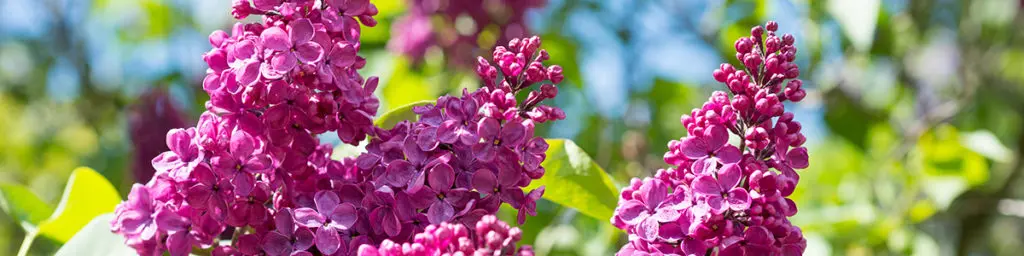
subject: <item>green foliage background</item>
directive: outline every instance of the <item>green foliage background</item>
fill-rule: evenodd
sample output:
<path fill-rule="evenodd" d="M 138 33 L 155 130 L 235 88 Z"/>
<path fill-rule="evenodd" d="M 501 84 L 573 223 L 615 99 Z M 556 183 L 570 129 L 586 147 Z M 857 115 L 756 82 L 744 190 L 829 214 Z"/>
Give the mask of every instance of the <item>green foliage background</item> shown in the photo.
<path fill-rule="evenodd" d="M 701 56 L 732 61 L 732 42 L 754 25 L 779 18 L 785 31 L 799 31 L 801 77 L 808 82 L 808 98 L 793 106 L 808 130 L 811 167 L 801 172 L 802 181 L 793 197 L 801 210 L 793 220 L 803 228 L 809 241 L 808 255 L 1018 255 L 1024 248 L 1024 192 L 1021 188 L 1024 100 L 1024 2 L 1009 0 L 732 1 L 712 1 L 699 10 L 684 8 L 693 1 L 652 0 L 618 1 L 551 0 L 548 7 L 529 18 L 534 32 L 541 35 L 554 63 L 564 66 L 567 78 L 555 103 L 571 113 L 565 123 L 542 127 L 539 134 L 570 139 L 594 160 L 595 166 L 578 166 L 569 159 L 562 163 L 580 170 L 607 172 L 611 186 L 627 184 L 630 178 L 646 176 L 665 166 L 660 159 L 668 141 L 686 135 L 677 118 L 703 102 L 721 84 L 711 83 L 708 69 L 704 81 L 654 73 L 647 79 L 626 79 L 623 115 L 609 115 L 597 110 L 586 55 L 603 46 L 569 30 L 579 13 L 612 17 L 592 25 L 609 34 L 624 56 L 620 71 L 631 75 L 655 68 L 640 57 L 650 42 L 641 36 L 646 28 L 681 34 L 707 46 Z M 130 190 L 132 149 L 127 133 L 125 112 L 147 88 L 166 88 L 194 121 L 206 99 L 199 86 L 204 67 L 199 54 L 177 57 L 183 52 L 207 51 L 205 34 L 230 26 L 229 1 L 146 0 L 41 1 L 3 0 L 1 7 L 28 5 L 43 23 L 38 29 L 20 29 L 17 24 L 0 27 L 0 190 L 25 201 L 6 200 L 5 213 L 0 213 L 0 255 L 14 255 L 26 234 L 22 227 L 39 225 L 58 204 L 74 167 L 90 166 L 112 182 L 122 197 Z M 455 68 L 437 51 L 431 51 L 423 63 L 415 63 L 386 51 L 392 22 L 406 11 L 405 0 L 373 0 L 381 11 L 379 27 L 364 29 L 363 52 L 369 63 L 363 74 L 381 76 L 382 112 L 477 85 L 472 70 Z M 547 200 L 538 204 L 539 215 L 526 222 L 524 240 L 544 255 L 611 255 L 626 240 L 623 234 L 609 225 L 604 208 L 580 212 Z M 70 236 L 46 237 L 35 242 L 30 255 L 52 255 Z M 646 21 L 643 10 L 660 7 L 673 15 L 670 21 Z M 7 210 L 13 204 L 31 205 L 25 213 Z M 689 67 L 687 60 L 671 60 L 662 65 Z M 503 208 L 503 219 L 514 220 L 516 212 Z M 780 9 L 797 10 L 777 18 Z M 613 196 L 600 203 L 614 206 Z M 163 60 L 147 66 L 147 59 Z"/>

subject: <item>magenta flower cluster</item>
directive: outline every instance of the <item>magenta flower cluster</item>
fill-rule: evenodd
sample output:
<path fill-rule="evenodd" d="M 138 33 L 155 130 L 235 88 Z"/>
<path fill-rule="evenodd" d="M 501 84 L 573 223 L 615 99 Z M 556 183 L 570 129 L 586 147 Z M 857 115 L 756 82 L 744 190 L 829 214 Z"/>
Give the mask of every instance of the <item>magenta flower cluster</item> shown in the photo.
<path fill-rule="evenodd" d="M 505 45 L 510 39 L 523 37 L 529 34 L 524 18 L 527 10 L 544 6 L 547 0 L 405 0 L 410 3 L 408 13 L 396 21 L 392 28 L 393 37 L 388 43 L 388 47 L 393 51 L 420 61 L 431 46 L 437 46 L 442 50 L 448 60 L 459 66 L 472 67 L 474 57 L 480 52 L 485 52 L 491 48 L 479 49 L 480 46 L 487 47 Z"/>
<path fill-rule="evenodd" d="M 801 230 L 787 220 L 797 212 L 796 204 L 789 197 L 800 179 L 794 170 L 808 167 L 808 156 L 800 126 L 791 112 L 785 112 L 783 101 L 801 101 L 805 95 L 797 66 L 793 63 L 796 51 L 793 35 L 776 36 L 777 23 L 769 22 L 764 26 L 754 26 L 749 37 L 742 37 L 735 42 L 736 58 L 744 65 L 738 68 L 726 63 L 713 72 L 714 79 L 727 85 L 729 92 L 716 91 L 702 107 L 680 118 L 690 136 L 670 142 L 664 161 L 674 167 L 660 170 L 652 177 L 632 180 L 630 186 L 622 190 L 612 223 L 629 234 L 629 241 L 617 254 L 624 255 L 801 255 L 807 245 Z M 735 135 L 739 146 L 729 144 L 731 134 Z"/>
<path fill-rule="evenodd" d="M 526 245 L 517 249 L 516 244 L 521 238 L 522 232 L 518 227 L 511 227 L 507 224 L 499 220 L 493 215 L 485 215 L 473 226 L 467 226 L 462 224 L 442 223 L 438 225 L 430 225 L 421 233 L 416 234 L 411 242 L 403 243 L 397 243 L 387 239 L 378 246 L 364 244 L 359 249 L 358 254 L 362 256 L 408 256 L 431 255 L 509 255 L 530 256 L 534 255 L 532 247 Z"/>
<path fill-rule="evenodd" d="M 234 0 L 232 14 L 239 19 L 252 15 L 260 16 L 259 23 L 235 24 L 230 34 L 219 30 L 208 37 L 213 48 L 202 57 L 210 65 L 202 87 L 211 97 L 196 127 L 170 130 L 165 138 L 169 150 L 151 160 L 156 175 L 145 184 L 134 184 L 127 201 L 117 206 L 111 228 L 141 255 L 184 255 L 200 250 L 216 255 L 353 255 L 361 245 L 379 246 L 383 241 L 406 243 L 433 224 L 456 223 L 472 227 L 506 202 L 520 211 L 519 222 L 533 214 L 544 187 L 527 192 L 521 189 L 542 175 L 547 143 L 532 134 L 536 124 L 565 118 L 562 110 L 540 103 L 557 95 L 556 84 L 562 80 L 561 67 L 541 64 L 549 58 L 538 37 L 511 40 L 507 47 L 498 47 L 493 56 L 494 64 L 479 57 L 477 71 L 485 85 L 460 97 L 443 96 L 434 104 L 414 108 L 418 118 L 386 129 L 373 126 L 379 102 L 373 95 L 378 78 L 364 79 L 358 72 L 366 63 L 358 54 L 361 25 L 374 26 L 376 7 L 367 0 Z M 332 146 L 318 141 L 326 132 L 335 132 L 342 142 L 354 145 L 368 139 L 367 152 L 357 157 L 332 159 Z M 496 230 L 474 239 L 491 243 L 493 236 L 515 237 L 491 220 L 482 222 Z M 521 102 L 516 95 L 530 91 Z M 478 248 L 500 248 L 485 244 Z M 536 91 L 529 88 L 542 83 Z"/>

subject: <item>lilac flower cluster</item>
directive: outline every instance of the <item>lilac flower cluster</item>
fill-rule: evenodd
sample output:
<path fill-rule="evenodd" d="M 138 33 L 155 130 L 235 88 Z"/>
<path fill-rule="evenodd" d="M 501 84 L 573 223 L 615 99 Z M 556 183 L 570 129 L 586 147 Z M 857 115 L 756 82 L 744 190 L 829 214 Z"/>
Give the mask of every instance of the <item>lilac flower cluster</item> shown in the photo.
<path fill-rule="evenodd" d="M 503 201 L 520 210 L 519 222 L 533 214 L 543 187 L 526 193 L 521 189 L 542 175 L 547 143 L 532 134 L 536 124 L 565 118 L 561 110 L 540 103 L 555 96 L 562 76 L 559 66 L 543 66 L 548 53 L 540 48 L 540 38 L 517 39 L 493 52 L 496 67 L 481 57 L 476 71 L 484 81 L 484 88 L 458 98 L 445 95 L 434 104 L 417 107 L 418 121 L 405 121 L 388 130 L 372 125 L 379 101 L 372 95 L 378 82 L 376 77 L 365 79 L 357 72 L 366 62 L 357 55 L 361 25 L 373 26 L 376 7 L 367 0 L 234 0 L 232 13 L 239 19 L 252 15 L 262 16 L 260 23 L 236 24 L 230 34 L 219 30 L 210 35 L 211 50 L 203 56 L 209 67 L 203 88 L 211 97 L 196 127 L 168 131 L 165 142 L 170 150 L 151 159 L 156 173 L 146 184 L 134 184 L 127 201 L 117 206 L 111 229 L 142 255 L 185 255 L 200 249 L 215 255 L 352 255 L 360 245 L 379 245 L 382 241 L 407 242 L 431 224 L 447 222 L 474 226 L 483 216 L 494 214 Z M 369 137 L 366 154 L 337 160 L 331 159 L 332 145 L 319 143 L 318 135 L 335 131 L 343 142 L 353 145 Z M 521 103 L 516 98 L 522 91 L 530 91 Z M 527 89 L 543 82 L 538 91 Z"/>
<path fill-rule="evenodd" d="M 127 117 L 130 137 L 133 147 L 134 156 L 131 168 L 136 182 L 144 182 L 150 180 L 155 172 L 150 160 L 169 149 L 164 142 L 165 136 L 170 129 L 182 128 L 187 126 L 184 116 L 173 103 L 166 90 L 158 88 L 154 88 L 141 95 L 138 101 L 128 112 Z"/>
<path fill-rule="evenodd" d="M 480 46 L 490 47 L 504 45 L 511 39 L 523 37 L 529 33 L 523 19 L 528 9 L 541 7 L 546 4 L 546 0 L 408 0 L 410 8 L 407 14 L 396 21 L 392 28 L 394 37 L 389 41 L 388 46 L 392 51 L 405 55 L 415 60 L 421 60 L 429 48 L 435 45 L 439 46 L 452 64 L 467 67 L 473 67 L 472 57 L 478 53 L 489 49 L 479 49 Z M 439 20 L 444 25 L 438 26 Z"/>
<path fill-rule="evenodd" d="M 629 233 L 629 241 L 617 255 L 676 254 L 681 255 L 801 255 L 807 245 L 801 231 L 787 220 L 797 212 L 796 204 L 788 196 L 792 194 L 800 176 L 793 170 L 808 167 L 808 156 L 799 122 L 793 120 L 793 113 L 785 112 L 783 101 L 801 101 L 805 95 L 797 66 L 793 62 L 796 52 L 793 35 L 776 36 L 777 22 L 768 22 L 765 27 L 757 26 L 752 29 L 751 36 L 738 39 L 735 44 L 737 59 L 744 64 L 738 69 L 728 63 L 713 72 L 714 79 L 727 85 L 729 92 L 716 91 L 703 106 L 682 117 L 681 122 L 691 136 L 669 142 L 669 150 L 663 159 L 674 168 L 659 170 L 655 176 L 642 179 L 633 179 L 629 187 L 623 189 L 611 223 Z M 729 143 L 730 133 L 736 135 L 741 142 L 738 147 Z"/>
<path fill-rule="evenodd" d="M 516 244 L 521 238 L 522 232 L 518 227 L 511 227 L 507 224 L 499 220 L 493 215 L 487 215 L 480 218 L 472 230 L 463 224 L 443 223 L 426 227 L 424 231 L 415 235 L 411 242 L 403 243 L 397 243 L 386 239 L 379 247 L 363 244 L 358 251 L 359 256 L 407 256 L 430 255 L 511 255 L 530 256 L 534 254 L 531 246 L 523 246 L 517 249 Z"/>

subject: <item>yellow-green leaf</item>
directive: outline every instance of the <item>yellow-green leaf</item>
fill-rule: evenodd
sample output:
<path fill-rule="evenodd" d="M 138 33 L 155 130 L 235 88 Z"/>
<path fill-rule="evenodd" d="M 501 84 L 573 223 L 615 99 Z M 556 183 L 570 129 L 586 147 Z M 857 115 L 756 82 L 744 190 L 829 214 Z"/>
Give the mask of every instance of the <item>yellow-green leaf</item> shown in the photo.
<path fill-rule="evenodd" d="M 107 213 L 95 217 L 56 252 L 55 256 L 88 256 L 93 255 L 97 256 L 132 255 L 136 255 L 135 251 L 124 244 L 124 238 L 109 231 L 109 224 L 114 217 L 113 214 Z"/>
<path fill-rule="evenodd" d="M 72 172 L 64 191 L 60 202 L 50 218 L 40 224 L 39 229 L 40 234 L 51 238 L 62 243 L 67 241 L 95 217 L 102 214 L 112 212 L 121 199 L 116 189 L 99 173 L 89 167 L 79 167 Z"/>
<path fill-rule="evenodd" d="M 387 129 L 392 127 L 403 120 L 416 121 L 418 120 L 418 116 L 413 112 L 413 108 L 417 106 L 423 106 L 435 103 L 434 101 L 423 100 L 425 101 L 419 101 L 404 105 L 387 112 L 374 121 L 375 126 Z"/>
<path fill-rule="evenodd" d="M 17 184 L 0 184 L 0 208 L 10 216 L 11 216 L 28 232 L 34 231 L 42 221 L 46 220 L 49 214 L 53 212 L 53 207 L 43 201 L 35 194 L 25 187 Z"/>
<path fill-rule="evenodd" d="M 546 160 L 541 164 L 545 169 L 545 174 L 542 178 L 531 183 L 526 192 L 541 186 L 546 186 L 543 198 L 574 209 L 584 214 L 600 220 L 610 220 L 616 205 L 617 189 L 608 174 L 579 147 L 573 141 L 561 139 L 547 139 L 548 147 Z"/>

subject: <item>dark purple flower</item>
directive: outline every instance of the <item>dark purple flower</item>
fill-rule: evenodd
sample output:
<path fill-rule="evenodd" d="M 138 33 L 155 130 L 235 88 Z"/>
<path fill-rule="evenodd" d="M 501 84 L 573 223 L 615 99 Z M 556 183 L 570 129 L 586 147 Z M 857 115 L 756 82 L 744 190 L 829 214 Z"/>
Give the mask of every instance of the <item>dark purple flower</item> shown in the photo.
<path fill-rule="evenodd" d="M 483 117 L 477 124 L 477 132 L 482 141 L 475 145 L 473 148 L 475 156 L 482 161 L 491 161 L 500 150 L 504 148 L 514 147 L 520 144 L 525 133 L 525 128 L 521 123 L 515 122 L 508 122 L 503 125 L 496 119 L 487 117 Z"/>
<path fill-rule="evenodd" d="M 236 194 L 240 196 L 248 196 L 255 186 L 255 179 L 253 175 L 258 174 L 266 174 L 272 167 L 272 161 L 270 157 L 263 153 L 257 153 L 255 141 L 249 134 L 240 130 L 235 130 L 230 137 L 229 151 L 217 156 L 212 159 L 213 164 L 215 168 L 221 176 L 229 178 Z"/>

